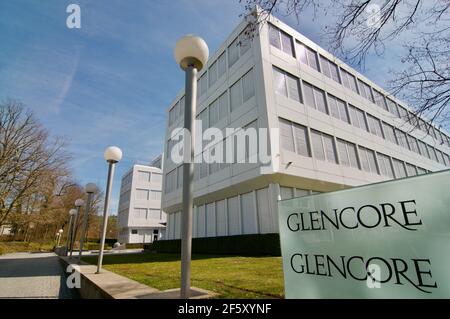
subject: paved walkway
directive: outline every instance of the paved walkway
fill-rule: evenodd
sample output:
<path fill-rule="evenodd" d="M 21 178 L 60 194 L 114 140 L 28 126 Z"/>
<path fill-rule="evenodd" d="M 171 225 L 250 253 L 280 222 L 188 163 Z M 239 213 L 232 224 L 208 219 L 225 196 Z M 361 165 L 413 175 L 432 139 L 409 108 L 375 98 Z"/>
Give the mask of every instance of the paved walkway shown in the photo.
<path fill-rule="evenodd" d="M 78 298 L 77 292 L 72 289 L 67 288 L 65 274 L 57 256 L 52 253 L 15 253 L 0 256 L 0 298 L 42 298 L 63 299 Z"/>

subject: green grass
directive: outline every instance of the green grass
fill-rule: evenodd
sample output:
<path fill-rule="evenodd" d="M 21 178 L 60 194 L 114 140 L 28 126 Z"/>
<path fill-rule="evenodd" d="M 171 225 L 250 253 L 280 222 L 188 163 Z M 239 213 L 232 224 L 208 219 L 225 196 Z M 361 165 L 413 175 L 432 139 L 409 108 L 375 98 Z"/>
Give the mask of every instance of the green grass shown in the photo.
<path fill-rule="evenodd" d="M 282 263 L 281 257 L 248 257 L 201 255 L 193 255 L 191 267 L 191 285 L 219 293 L 221 298 L 283 298 L 284 290 L 283 282 Z M 116 273 L 152 287 L 162 290 L 180 287 L 180 254 L 162 254 L 146 253 L 144 254 L 112 255 L 104 256 L 103 264 L 105 269 Z M 82 258 L 88 263 L 96 264 L 97 260 L 96 256 Z"/>
<path fill-rule="evenodd" d="M 26 252 L 47 251 L 51 251 L 53 248 L 53 244 L 55 243 L 42 243 L 30 242 L 12 241 L 10 242 L 0 242 L 0 255 L 9 253 L 22 252 Z"/>

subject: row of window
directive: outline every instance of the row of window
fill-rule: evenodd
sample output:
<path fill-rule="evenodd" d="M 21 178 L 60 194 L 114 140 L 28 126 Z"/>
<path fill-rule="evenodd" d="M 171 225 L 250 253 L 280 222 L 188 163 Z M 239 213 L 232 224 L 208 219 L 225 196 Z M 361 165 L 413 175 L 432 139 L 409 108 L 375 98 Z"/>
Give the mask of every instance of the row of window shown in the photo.
<path fill-rule="evenodd" d="M 279 118 L 280 137 L 280 141 L 282 148 L 306 157 L 313 157 L 317 160 L 326 161 L 334 164 L 338 164 L 362 170 L 368 172 L 393 178 L 398 178 L 427 173 L 425 169 L 410 164 L 364 147 L 324 133 L 281 118 Z"/>
<path fill-rule="evenodd" d="M 259 137 L 256 133 L 257 125 L 257 121 L 255 120 L 239 129 L 232 134 L 221 141 L 222 153 L 222 159 L 218 162 L 209 163 L 204 160 L 208 154 L 217 155 L 215 154 L 218 144 L 216 144 L 203 151 L 203 153 L 196 155 L 194 167 L 194 181 L 198 180 L 213 174 L 227 167 L 233 163 L 254 163 L 259 150 Z M 183 166 L 181 165 L 166 174 L 165 193 L 169 193 L 182 187 L 183 175 Z M 241 132 L 245 132 L 250 128 L 255 129 L 256 145 L 247 134 L 242 136 L 243 140 L 237 140 Z M 232 155 L 230 155 L 231 159 L 227 159 L 227 141 L 233 138 L 232 147 Z M 238 145 L 243 145 L 244 147 L 243 151 L 238 151 Z M 270 149 L 268 144 L 266 150 Z"/>
<path fill-rule="evenodd" d="M 450 147 L 450 137 L 443 133 L 401 106 L 397 104 L 391 99 L 375 89 L 360 79 L 358 79 L 353 75 L 336 64 L 297 40 L 295 40 L 296 48 L 294 51 L 293 39 L 290 35 L 269 23 L 269 40 L 271 45 L 298 59 L 302 63 L 309 66 L 319 72 L 323 74 L 375 104 L 395 116 L 404 119 L 427 134 L 431 134 L 435 139 L 441 143 L 447 143 Z"/>
<path fill-rule="evenodd" d="M 138 200 L 161 200 L 161 191 L 157 190 L 140 189 L 136 189 L 135 195 L 135 199 Z"/>
<path fill-rule="evenodd" d="M 390 141 L 396 144 L 439 163 L 443 165 L 449 165 L 449 156 L 439 150 L 388 124 L 350 104 L 304 81 L 274 66 L 273 69 L 273 75 L 274 89 L 276 93 L 305 104 L 317 110 L 377 136 Z M 304 100 L 302 97 L 303 90 Z"/>
<path fill-rule="evenodd" d="M 237 109 L 255 95 L 253 69 L 251 69 L 240 78 L 240 79 L 230 86 L 229 90 L 225 90 L 222 94 L 207 107 L 200 112 L 197 116 L 197 119 L 202 121 L 202 129 L 203 131 L 210 127 L 214 127 L 217 123 L 228 116 L 228 114 Z M 173 146 L 177 143 L 170 138 L 167 143 L 167 158 L 170 158 Z"/>
<path fill-rule="evenodd" d="M 138 182 L 141 183 L 161 183 L 162 179 L 162 174 L 154 172 L 151 172 L 138 170 Z"/>
<path fill-rule="evenodd" d="M 162 213 L 160 209 L 136 208 L 134 208 L 134 218 L 139 219 L 154 219 L 158 220 L 162 219 Z"/>
<path fill-rule="evenodd" d="M 228 68 L 232 67 L 239 59 L 242 56 L 251 48 L 251 38 L 243 31 L 214 62 L 210 64 L 210 67 L 200 77 L 197 82 L 197 97 L 200 97 L 206 94 L 208 87 L 212 87 L 220 78 L 226 74 L 227 66 L 227 56 L 228 58 Z M 169 126 L 175 123 L 184 116 L 184 111 L 185 101 L 183 96 L 172 108 L 169 112 Z"/>

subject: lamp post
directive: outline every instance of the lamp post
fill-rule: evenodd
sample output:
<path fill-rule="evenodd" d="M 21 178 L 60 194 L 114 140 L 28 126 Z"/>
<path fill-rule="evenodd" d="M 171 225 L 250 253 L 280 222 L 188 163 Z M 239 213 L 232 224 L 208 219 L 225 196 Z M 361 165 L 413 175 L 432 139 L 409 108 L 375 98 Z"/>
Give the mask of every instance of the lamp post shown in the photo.
<path fill-rule="evenodd" d="M 80 214 L 80 207 L 84 205 L 84 201 L 82 199 L 78 199 L 75 201 L 76 211 L 73 226 L 72 236 L 70 248 L 70 259 L 72 256 L 73 250 L 73 246 L 76 238 L 77 224 L 78 218 Z"/>
<path fill-rule="evenodd" d="M 80 242 L 80 248 L 78 258 L 79 262 L 81 259 L 82 254 L 83 250 L 83 247 L 87 229 L 88 218 L 91 204 L 92 196 L 93 194 L 97 189 L 96 185 L 92 183 L 88 183 L 85 187 L 85 190 L 87 194 L 86 206 L 85 207 L 83 222 L 83 227 Z"/>
<path fill-rule="evenodd" d="M 57 244 L 56 247 L 57 247 L 59 246 L 61 237 L 62 237 L 63 229 L 60 229 L 58 232 Z"/>
<path fill-rule="evenodd" d="M 190 297 L 190 266 L 191 260 L 192 226 L 193 194 L 193 171 L 194 147 L 195 125 L 194 125 L 196 110 L 197 82 L 197 72 L 201 70 L 208 60 L 209 52 L 208 46 L 204 40 L 197 36 L 191 35 L 186 35 L 177 41 L 174 52 L 176 61 L 185 72 L 185 105 L 184 124 L 185 134 L 190 132 L 190 137 L 185 135 L 183 139 L 184 146 L 183 147 L 183 190 L 182 199 L 183 203 L 182 220 L 182 229 L 181 238 L 182 242 L 181 251 L 181 290 L 180 297 L 186 299 Z"/>
<path fill-rule="evenodd" d="M 71 209 L 69 212 L 70 217 L 68 231 L 66 245 L 66 250 L 65 255 L 67 256 L 68 254 L 69 246 L 70 240 L 71 242 L 72 225 L 73 217 L 76 213 L 76 211 L 75 209 Z"/>
<path fill-rule="evenodd" d="M 105 160 L 108 162 L 108 174 L 106 190 L 104 205 L 103 223 L 101 241 L 100 251 L 99 253 L 97 269 L 96 273 L 99 274 L 102 266 L 102 262 L 103 256 L 105 239 L 106 235 L 107 227 L 108 216 L 109 202 L 112 185 L 112 183 L 114 172 L 115 164 L 121 160 L 122 156 L 122 152 L 119 147 L 114 146 L 110 146 L 105 150 L 104 155 Z"/>

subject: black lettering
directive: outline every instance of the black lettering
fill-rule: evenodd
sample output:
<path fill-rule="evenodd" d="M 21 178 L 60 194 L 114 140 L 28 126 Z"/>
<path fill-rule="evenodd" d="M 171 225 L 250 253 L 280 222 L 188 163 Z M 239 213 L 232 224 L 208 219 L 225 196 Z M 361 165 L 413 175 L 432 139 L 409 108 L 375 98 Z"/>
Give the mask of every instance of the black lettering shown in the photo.
<path fill-rule="evenodd" d="M 381 215 L 379 211 L 375 206 L 371 205 L 364 205 L 358 209 L 357 216 L 358 222 L 363 226 L 366 228 L 374 228 L 374 227 L 378 226 L 381 221 Z M 365 207 L 369 207 L 376 211 L 378 219 L 377 223 L 371 226 L 370 226 L 366 224 L 362 221 L 361 214 L 364 208 L 367 208 Z"/>
<path fill-rule="evenodd" d="M 311 211 L 313 212 L 309 212 L 311 225 L 311 229 L 314 230 L 321 230 L 322 228 L 320 227 L 319 218 L 317 218 L 319 217 L 313 218 L 313 214 L 319 214 L 318 211 Z M 315 227 L 315 223 L 319 224 L 318 225 L 318 228 Z"/>
<path fill-rule="evenodd" d="M 363 278 L 359 278 L 353 275 L 352 270 L 351 272 L 350 262 L 354 259 L 360 259 L 363 265 L 362 265 L 361 269 L 366 269 L 364 264 L 364 260 L 363 257 L 359 256 L 353 256 L 349 258 L 347 262 L 347 267 L 349 275 L 356 280 L 363 281 L 367 279 L 367 272 L 365 272 L 365 276 Z"/>
<path fill-rule="evenodd" d="M 417 212 L 415 209 L 410 211 L 407 211 L 406 206 L 407 203 L 413 203 L 414 205 L 416 204 L 415 200 L 407 200 L 405 201 L 399 201 L 399 202 L 401 205 L 403 214 L 405 221 L 405 226 L 413 226 L 422 225 L 422 222 L 419 218 L 418 222 L 410 222 L 409 218 L 408 217 L 409 214 L 413 214 L 413 215 L 417 216 Z M 416 229 L 411 229 L 414 230 L 418 230 Z"/>
<path fill-rule="evenodd" d="M 390 265 L 389 262 L 384 259 L 380 257 L 373 257 L 368 260 L 367 261 L 366 265 L 366 269 L 368 269 L 368 267 L 371 263 L 372 260 L 379 260 L 383 262 L 386 266 L 389 271 L 389 274 L 385 280 L 382 280 L 380 277 L 380 280 L 377 280 L 377 278 L 373 278 L 369 272 L 368 273 L 369 276 L 376 281 L 380 282 L 381 283 L 385 283 L 389 281 L 392 277 L 392 270 Z M 379 271 L 382 273 L 384 273 L 384 271 Z"/>
<path fill-rule="evenodd" d="M 293 224 L 296 225 L 296 228 L 291 228 L 290 220 L 292 216 L 296 216 L 298 220 L 298 213 L 293 213 L 289 215 L 287 219 L 287 226 L 291 231 L 295 232 L 300 230 L 299 223 Z"/>
<path fill-rule="evenodd" d="M 325 270 L 324 256 L 322 255 L 314 255 L 315 259 L 316 269 L 317 271 L 317 275 L 326 276 L 328 276 L 327 272 L 321 273 L 321 267 Z M 321 261 L 319 262 L 318 258 L 321 258 Z"/>
<path fill-rule="evenodd" d="M 299 272 L 294 266 L 294 258 L 298 256 L 301 258 L 303 257 L 302 254 L 300 254 L 296 253 L 291 256 L 290 262 L 292 270 L 297 273 L 303 273 L 304 271 L 304 266 L 305 265 L 301 264 L 301 269 Z"/>
<path fill-rule="evenodd" d="M 342 218 L 343 213 L 347 210 L 353 210 L 354 213 L 355 211 L 354 207 L 347 207 L 343 209 L 342 209 L 339 216 L 340 223 L 344 226 L 344 228 L 350 229 L 354 229 L 358 227 L 358 224 L 354 225 L 356 226 L 351 227 L 347 225 L 344 224 Z"/>
<path fill-rule="evenodd" d="M 333 225 L 336 229 L 339 229 L 339 225 L 337 213 L 337 209 L 333 209 L 334 214 L 335 218 L 334 222 L 325 212 L 321 210 L 320 213 L 321 217 L 322 229 L 324 230 L 326 229 L 324 221 L 324 216 L 328 221 L 329 223 Z"/>

